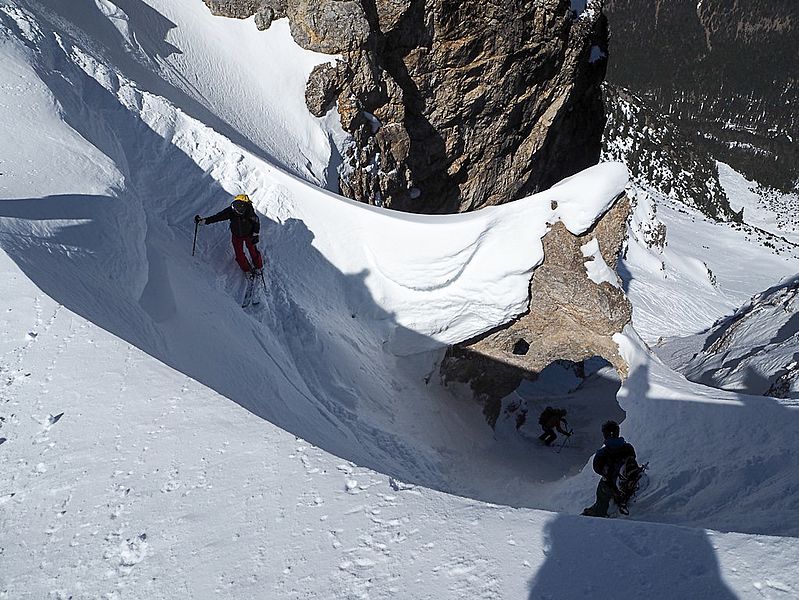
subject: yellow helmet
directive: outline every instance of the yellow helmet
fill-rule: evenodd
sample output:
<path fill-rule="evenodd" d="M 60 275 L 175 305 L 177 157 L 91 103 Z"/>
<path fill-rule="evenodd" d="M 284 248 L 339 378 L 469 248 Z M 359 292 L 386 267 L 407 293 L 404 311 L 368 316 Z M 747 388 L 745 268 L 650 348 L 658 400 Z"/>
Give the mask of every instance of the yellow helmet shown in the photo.
<path fill-rule="evenodd" d="M 234 201 L 252 202 L 251 201 L 251 200 L 247 194 L 239 194 L 234 197 Z"/>

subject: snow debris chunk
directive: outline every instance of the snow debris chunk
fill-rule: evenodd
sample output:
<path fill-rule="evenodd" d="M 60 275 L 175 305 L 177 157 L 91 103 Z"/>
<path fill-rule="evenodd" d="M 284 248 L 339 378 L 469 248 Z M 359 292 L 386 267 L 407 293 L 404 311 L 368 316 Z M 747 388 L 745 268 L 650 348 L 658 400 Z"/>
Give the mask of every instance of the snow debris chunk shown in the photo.
<path fill-rule="evenodd" d="M 589 279 L 595 283 L 599 284 L 606 281 L 615 287 L 620 288 L 617 274 L 609 267 L 602 256 L 597 239 L 593 239 L 581 247 L 582 255 L 586 257 L 585 266 Z"/>
<path fill-rule="evenodd" d="M 589 63 L 595 63 L 607 57 L 607 55 L 599 46 L 595 45 L 591 47 L 589 58 Z"/>

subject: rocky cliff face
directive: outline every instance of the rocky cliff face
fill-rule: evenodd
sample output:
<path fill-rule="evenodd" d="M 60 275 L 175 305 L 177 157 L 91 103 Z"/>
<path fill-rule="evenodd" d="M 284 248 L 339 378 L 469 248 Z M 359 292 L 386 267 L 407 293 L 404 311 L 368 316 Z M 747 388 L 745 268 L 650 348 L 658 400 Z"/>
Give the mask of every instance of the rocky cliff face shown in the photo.
<path fill-rule="evenodd" d="M 793 137 L 799 128 L 799 69 L 799 3 L 791 0 L 607 0 L 606 8 L 611 25 L 611 51 L 613 56 L 608 73 L 609 80 L 631 90 L 660 112 L 671 117 L 713 155 L 760 182 L 788 191 L 799 184 L 799 151 Z"/>
<path fill-rule="evenodd" d="M 305 48 L 343 56 L 336 64 L 317 67 L 309 80 L 306 98 L 310 111 L 319 116 L 337 104 L 343 126 L 354 141 L 346 153 L 340 188 L 345 195 L 366 202 L 409 211 L 435 213 L 462 211 L 505 202 L 540 190 L 598 161 L 605 116 L 599 87 L 606 69 L 607 31 L 601 0 L 506 0 L 495 2 L 436 0 L 204 0 L 215 13 L 239 17 L 255 16 L 260 27 L 267 27 L 273 18 L 288 17 L 294 39 Z"/>
<path fill-rule="evenodd" d="M 476 395 L 484 404 L 489 423 L 496 419 L 501 399 L 518 387 L 523 379 L 533 379 L 550 364 L 563 359 L 577 363 L 595 356 L 600 356 L 610 362 L 623 377 L 627 375 L 627 367 L 612 336 L 631 322 L 632 308 L 622 289 L 606 281 L 596 282 L 588 276 L 587 263 L 600 257 L 588 258 L 583 248 L 594 240 L 598 243 L 601 259 L 614 270 L 625 239 L 630 206 L 626 197 L 621 197 L 590 231 L 578 236 L 573 235 L 560 223 L 555 224 L 544 238 L 544 261 L 534 272 L 530 286 L 530 303 L 528 312 L 513 322 L 478 338 L 451 348 L 441 366 L 443 380 L 468 383 Z"/>

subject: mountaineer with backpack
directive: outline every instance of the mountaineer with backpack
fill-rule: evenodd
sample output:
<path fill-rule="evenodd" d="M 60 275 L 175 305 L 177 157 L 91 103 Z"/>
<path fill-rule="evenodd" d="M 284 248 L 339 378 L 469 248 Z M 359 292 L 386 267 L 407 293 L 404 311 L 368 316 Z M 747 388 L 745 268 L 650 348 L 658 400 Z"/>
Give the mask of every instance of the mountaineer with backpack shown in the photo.
<path fill-rule="evenodd" d="M 210 224 L 226 220 L 230 222 L 231 238 L 236 261 L 242 270 L 253 277 L 263 268 L 263 257 L 257 247 L 259 240 L 260 222 L 249 196 L 245 194 L 236 195 L 230 206 L 215 214 L 206 218 L 196 215 L 194 219 L 196 224 L 201 225 Z M 244 250 L 245 244 L 252 260 L 252 266 L 245 255 Z"/>
<path fill-rule="evenodd" d="M 618 423 L 614 421 L 607 421 L 602 426 L 602 432 L 605 440 L 604 444 L 595 454 L 592 465 L 595 472 L 601 476 L 596 491 L 596 502 L 590 507 L 583 510 L 582 515 L 588 516 L 607 517 L 611 498 L 617 505 L 620 513 L 629 514 L 627 503 L 635 492 L 638 481 L 644 469 L 637 464 L 635 451 L 632 445 L 619 435 L 620 431 Z"/>
<path fill-rule="evenodd" d="M 549 446 L 557 437 L 556 430 L 565 436 L 570 437 L 574 431 L 565 429 L 560 424 L 568 428 L 568 424 L 565 418 L 567 411 L 564 409 L 558 409 L 547 406 L 541 414 L 539 418 L 539 423 L 543 430 L 543 434 L 538 437 L 545 445 Z"/>

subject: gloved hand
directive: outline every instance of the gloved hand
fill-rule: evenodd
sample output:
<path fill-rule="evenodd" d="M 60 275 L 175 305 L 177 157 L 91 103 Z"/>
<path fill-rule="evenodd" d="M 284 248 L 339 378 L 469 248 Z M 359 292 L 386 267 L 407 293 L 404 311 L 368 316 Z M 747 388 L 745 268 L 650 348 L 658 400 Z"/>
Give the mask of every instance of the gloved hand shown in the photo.
<path fill-rule="evenodd" d="M 572 433 L 573 435 L 573 430 L 570 429 L 565 435 L 567 436 L 565 437 L 571 437 Z"/>
<path fill-rule="evenodd" d="M 251 243 L 254 244 L 254 245 L 259 243 L 259 236 L 258 234 L 254 234 L 251 238 Z"/>
<path fill-rule="evenodd" d="M 194 220 L 196 224 L 204 225 L 206 220 L 198 215 L 195 215 Z"/>

